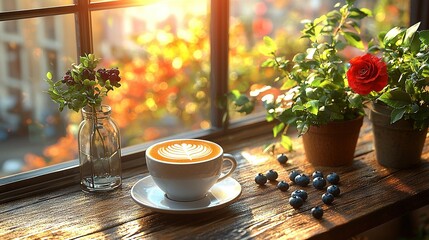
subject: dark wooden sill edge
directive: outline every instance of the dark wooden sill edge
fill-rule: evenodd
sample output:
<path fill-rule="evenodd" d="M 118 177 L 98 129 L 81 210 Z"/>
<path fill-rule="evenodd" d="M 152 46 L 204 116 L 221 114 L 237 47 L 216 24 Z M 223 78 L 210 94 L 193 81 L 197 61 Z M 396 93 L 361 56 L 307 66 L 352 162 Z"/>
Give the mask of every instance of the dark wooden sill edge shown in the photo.
<path fill-rule="evenodd" d="M 391 220 L 403 216 L 407 213 L 420 208 L 426 206 L 426 202 L 425 200 L 429 198 L 429 190 L 425 190 L 412 196 L 408 199 L 403 199 L 381 208 L 374 211 L 369 214 L 365 215 L 349 221 L 346 223 L 335 227 L 329 231 L 324 232 L 313 236 L 308 239 L 350 239 L 358 234 L 378 226 Z"/>
<path fill-rule="evenodd" d="M 44 168 L 15 175 L 0 179 L 0 203 L 6 202 L 30 196 L 39 193 L 50 191 L 75 184 L 79 184 L 79 173 L 78 160 L 71 161 Z M 261 115 L 256 115 L 249 117 L 242 121 L 231 124 L 229 129 L 214 129 L 201 131 L 197 131 L 176 135 L 158 140 L 157 141 L 162 141 L 174 138 L 199 138 L 209 140 L 216 142 L 225 148 L 225 151 L 230 151 L 237 150 L 241 143 L 246 144 L 251 138 L 272 137 L 272 128 L 275 124 L 266 122 Z M 145 150 L 156 141 L 133 146 L 122 149 L 122 168 L 124 172 L 145 164 Z"/>

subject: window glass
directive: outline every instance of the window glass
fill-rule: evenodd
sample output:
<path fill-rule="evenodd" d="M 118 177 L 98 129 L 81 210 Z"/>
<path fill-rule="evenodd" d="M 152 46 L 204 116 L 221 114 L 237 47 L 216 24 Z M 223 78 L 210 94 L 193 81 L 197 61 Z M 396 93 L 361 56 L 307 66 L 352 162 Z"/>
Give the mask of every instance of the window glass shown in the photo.
<path fill-rule="evenodd" d="M 57 162 L 57 156 L 62 155 L 62 151 L 53 152 L 49 147 L 61 141 L 68 134 L 69 119 L 66 112 L 60 114 L 55 104 L 51 101 L 46 93 L 47 85 L 44 80 L 47 72 L 51 71 L 57 79 L 67 68 L 76 58 L 76 35 L 73 27 L 75 20 L 73 15 L 63 15 L 59 16 L 0 22 L 0 68 L 6 71 L 0 71 L 0 177 L 17 172 L 38 168 Z M 54 21 L 53 27 L 59 34 L 54 38 L 45 34 L 45 24 L 50 21 Z M 7 31 L 5 27 L 12 25 L 18 26 L 16 31 Z M 74 159 L 76 155 L 69 155 L 69 160 Z"/>
<path fill-rule="evenodd" d="M 0 0 L 0 12 L 2 12 L 12 10 L 26 10 L 31 9 L 42 8 L 60 6 L 71 5 L 73 4 L 75 0 Z"/>
<path fill-rule="evenodd" d="M 102 58 L 101 67 L 118 67 L 121 71 L 122 87 L 110 93 L 105 102 L 113 107 L 112 116 L 120 127 L 121 133 L 122 147 L 128 146 L 186 131 L 209 128 L 209 72 L 208 1 L 194 0 L 169 0 L 139 7 L 94 11 L 92 15 L 93 44 L 95 54 Z M 45 92 L 47 88 L 44 78 L 47 71 L 53 72 L 54 80 L 60 79 L 76 58 L 76 42 L 73 16 L 62 20 L 55 16 L 36 19 L 31 24 L 37 25 L 37 32 L 26 28 L 13 35 L 13 44 L 21 44 L 21 56 L 35 56 L 39 58 L 21 59 L 21 69 L 15 71 L 24 75 L 19 79 L 29 86 L 7 91 L 8 95 L 0 96 L 8 101 L 7 107 L 0 100 L 0 108 L 5 108 L 0 113 L 0 150 L 7 149 L 8 153 L 0 156 L 0 176 L 41 167 L 77 158 L 77 131 L 81 118 L 81 114 L 69 110 L 59 114 L 56 106 Z M 26 46 L 25 38 L 36 39 L 42 45 Z M 4 58 L 5 64 L 11 67 L 17 65 L 12 62 L 12 53 L 9 59 Z M 41 71 L 34 74 L 25 74 L 30 67 L 37 68 Z M 38 102 L 27 100 L 30 95 L 37 95 Z M 18 25 L 26 26 L 31 23 L 24 20 L 18 21 Z M 8 112 L 11 107 L 17 112 L 12 115 Z M 0 80 L 0 88 L 7 83 Z M 9 119 L 5 124 L 1 123 L 3 118 Z M 15 143 L 18 148 L 8 148 Z"/>
<path fill-rule="evenodd" d="M 101 11 L 97 11 L 92 14 L 94 47 L 95 53 L 102 58 L 104 67 L 118 66 L 122 73 L 121 87 L 110 93 L 106 103 L 112 106 L 112 116 L 121 128 L 122 146 L 126 146 L 180 133 L 193 130 L 210 128 L 209 115 L 209 98 L 208 93 L 210 68 L 209 64 L 208 7 L 208 2 L 199 0 L 167 0 L 145 6 Z"/>
<path fill-rule="evenodd" d="M 113 117 L 120 127 L 123 147 L 191 130 L 209 128 L 209 75 L 210 71 L 209 40 L 209 0 L 142 0 L 143 7 L 122 8 L 92 12 L 92 31 L 94 53 L 102 59 L 102 68 L 118 67 L 121 71 L 122 87 L 112 92 L 105 102 L 113 107 Z M 77 158 L 77 143 L 76 136 L 81 117 L 79 113 L 65 111 L 61 113 L 46 93 L 47 85 L 44 81 L 46 72 L 51 71 L 55 79 L 60 79 L 77 57 L 77 45 L 74 14 L 0 22 L 0 69 L 7 69 L 0 72 L 0 177 Z M 266 58 L 257 50 L 262 44 L 262 36 L 268 35 L 275 39 L 283 55 L 291 57 L 306 46 L 298 40 L 303 17 L 311 19 L 330 9 L 335 2 L 316 0 L 231 0 L 230 34 L 229 87 L 246 93 L 253 84 L 272 83 L 274 72 L 258 67 Z M 373 19 L 364 24 L 366 31 L 372 35 L 393 26 L 407 26 L 409 17 L 409 1 L 395 0 L 357 1 L 362 6 L 375 10 Z M 0 0 L 0 11 L 30 9 L 71 4 L 78 0 Z M 242 117 L 234 113 L 233 120 Z M 105 0 L 92 0 L 99 3 Z"/>
<path fill-rule="evenodd" d="M 243 93 L 249 93 L 250 89 L 261 84 L 275 86 L 280 83 L 274 83 L 275 74 L 272 69 L 259 67 L 267 58 L 258 50 L 263 44 L 263 36 L 269 36 L 275 40 L 279 49 L 278 56 L 284 56 L 288 59 L 292 59 L 295 54 L 302 51 L 306 48 L 306 42 L 299 39 L 302 27 L 301 20 L 308 19 L 313 19 L 331 10 L 337 1 L 307 0 L 294 1 L 286 0 L 231 0 L 230 35 L 229 88 L 238 90 Z M 373 18 L 366 20 L 362 25 L 363 32 L 367 34 L 367 42 L 370 36 L 377 36 L 379 32 L 390 29 L 394 26 L 409 26 L 410 0 L 361 0 L 356 2 L 359 7 L 365 7 L 373 10 Z M 236 120 L 243 116 L 234 111 L 233 106 L 230 111 L 231 119 Z M 254 112 L 260 112 L 265 110 L 259 105 Z M 357 54 L 351 52 L 347 54 Z"/>
<path fill-rule="evenodd" d="M 22 55 L 21 57 L 22 49 L 21 44 L 14 42 L 7 42 L 5 43 L 6 53 L 4 57 L 5 58 L 7 63 L 6 66 L 7 66 L 6 71 L 7 72 L 6 76 L 12 79 L 17 80 L 21 80 L 22 76 L 21 72 L 22 66 L 21 67 L 22 61 Z"/>

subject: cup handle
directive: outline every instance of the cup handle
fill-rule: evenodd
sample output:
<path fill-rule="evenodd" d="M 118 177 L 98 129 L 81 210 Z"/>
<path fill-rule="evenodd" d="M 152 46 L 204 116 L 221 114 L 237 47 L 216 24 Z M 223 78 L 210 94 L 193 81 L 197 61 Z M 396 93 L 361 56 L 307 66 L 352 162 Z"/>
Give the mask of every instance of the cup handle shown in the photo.
<path fill-rule="evenodd" d="M 226 153 L 224 153 L 223 156 L 223 160 L 222 165 L 225 161 L 229 161 L 231 163 L 231 167 L 228 171 L 227 173 L 222 173 L 217 181 L 218 182 L 223 180 L 231 175 L 236 168 L 237 167 L 237 163 L 235 158 L 230 154 Z"/>

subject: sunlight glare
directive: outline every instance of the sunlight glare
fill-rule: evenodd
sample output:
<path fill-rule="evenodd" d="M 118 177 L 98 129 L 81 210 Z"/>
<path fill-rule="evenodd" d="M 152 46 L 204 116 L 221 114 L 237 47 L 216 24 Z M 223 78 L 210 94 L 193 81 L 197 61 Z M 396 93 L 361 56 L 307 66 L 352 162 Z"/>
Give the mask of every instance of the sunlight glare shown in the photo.
<path fill-rule="evenodd" d="M 247 150 L 246 150 L 241 153 L 244 159 L 246 159 L 250 164 L 255 165 L 261 165 L 266 162 L 270 160 L 270 155 L 262 153 L 262 151 L 259 151 L 251 152 Z"/>

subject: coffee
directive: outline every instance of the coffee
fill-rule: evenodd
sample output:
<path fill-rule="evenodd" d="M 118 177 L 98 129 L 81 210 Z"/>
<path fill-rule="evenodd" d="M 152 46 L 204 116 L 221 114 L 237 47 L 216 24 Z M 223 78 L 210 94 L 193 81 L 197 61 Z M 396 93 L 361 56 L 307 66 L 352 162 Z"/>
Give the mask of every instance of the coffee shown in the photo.
<path fill-rule="evenodd" d="M 160 189 L 165 192 L 167 198 L 176 201 L 193 201 L 204 198 L 210 189 L 215 184 L 230 176 L 236 168 L 237 163 L 234 157 L 228 153 L 224 153 L 222 147 L 215 143 L 203 140 L 193 139 L 177 139 L 168 141 L 157 143 L 148 148 L 146 152 L 146 165 L 153 180 Z M 226 166 L 224 162 L 230 162 Z M 227 172 L 224 171 L 228 168 Z"/>
<path fill-rule="evenodd" d="M 169 162 L 174 163 L 187 163 L 198 162 L 207 160 L 212 159 L 219 156 L 222 152 L 221 147 L 215 143 L 202 140 L 194 139 L 180 139 L 178 140 L 171 140 L 159 143 L 149 148 L 147 152 L 151 157 L 159 161 Z"/>

